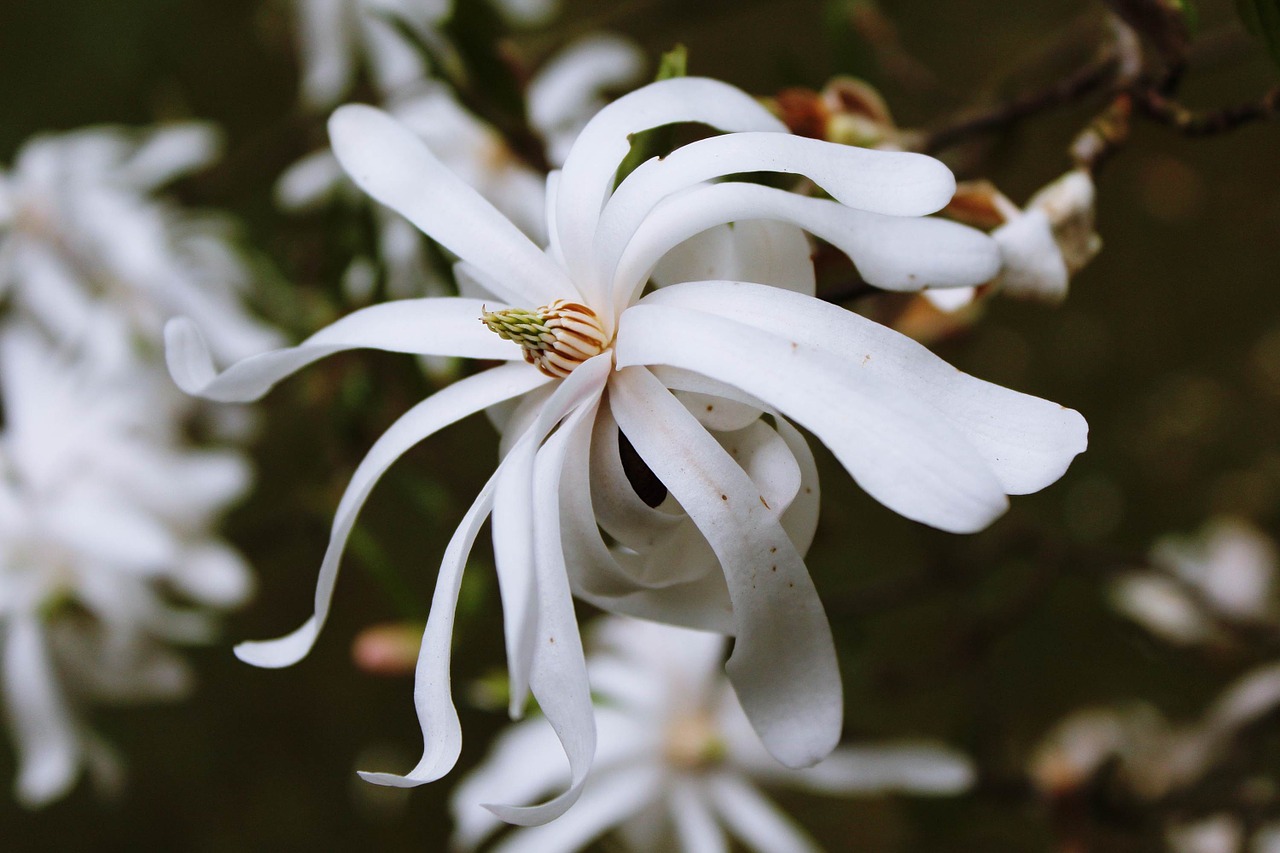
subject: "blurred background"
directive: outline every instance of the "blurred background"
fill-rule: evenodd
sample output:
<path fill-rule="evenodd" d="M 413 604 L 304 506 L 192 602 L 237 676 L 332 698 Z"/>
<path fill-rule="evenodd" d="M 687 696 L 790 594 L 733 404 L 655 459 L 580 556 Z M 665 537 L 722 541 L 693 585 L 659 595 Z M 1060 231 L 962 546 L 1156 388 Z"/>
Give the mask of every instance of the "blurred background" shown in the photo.
<path fill-rule="evenodd" d="M 982 772 L 974 791 L 957 798 L 830 800 L 780 793 L 777 799 L 831 851 L 1162 850 L 1168 819 L 1244 808 L 1255 822 L 1280 815 L 1280 713 L 1264 715 L 1226 771 L 1156 808 L 1104 783 L 1077 801 L 1045 793 L 1027 778 L 1034 754 L 1057 723 L 1082 708 L 1146 701 L 1174 722 L 1196 720 L 1229 683 L 1280 654 L 1280 634 L 1183 647 L 1164 642 L 1110 605 L 1110 582 L 1165 534 L 1192 534 L 1214 517 L 1233 516 L 1275 535 L 1280 516 L 1280 125 L 1263 122 L 1200 140 L 1144 123 L 1098 174 L 1097 228 L 1105 246 L 1059 308 L 992 299 L 978 322 L 934 344 L 940 355 L 968 373 L 1078 409 L 1090 422 L 1090 448 L 1054 487 L 1024 498 L 985 533 L 952 537 L 905 520 L 865 496 L 815 442 L 824 474 L 822 520 L 808 563 L 833 625 L 846 685 L 846 738 L 932 736 L 971 754 Z M 433 387 L 411 359 L 381 353 L 339 356 L 289 381 L 264 401 L 252 451 L 257 487 L 227 518 L 226 532 L 258 574 L 258 597 L 225 621 L 222 642 L 190 651 L 199 682 L 185 703 L 94 710 L 94 727 L 127 758 L 128 782 L 117 800 L 101 801 L 87 784 L 37 812 L 0 797 L 0 846 L 7 850 L 444 849 L 450 828 L 446 795 L 506 719 L 471 685 L 503 667 L 500 613 L 487 547 L 478 547 L 464 585 L 453 661 L 465 739 L 459 772 L 409 793 L 362 784 L 354 770 L 408 768 L 422 748 L 407 677 L 374 676 L 353 664 L 352 643 L 363 628 L 393 620 L 424 620 L 444 543 L 492 468 L 497 446 L 488 422 L 473 417 L 425 443 L 393 468 L 372 496 L 348 552 L 330 623 L 309 659 L 284 671 L 255 670 L 231 656 L 234 641 L 280 635 L 305 619 L 332 512 L 356 463 L 386 426 Z M 104 123 L 138 125 L 195 117 L 218 123 L 227 135 L 223 159 L 171 188 L 181 202 L 234 214 L 257 280 L 252 299 L 260 314 L 298 338 L 351 309 L 338 284 L 353 252 L 369 244 L 368 226 L 338 213 L 282 214 L 271 200 L 274 182 L 289 165 L 324 143 L 323 114 L 299 107 L 293 7 L 283 0 L 8 0 L 0 5 L 0 164 L 34 134 Z M 511 32 L 513 52 L 532 69 L 572 37 L 601 28 L 636 39 L 653 63 L 676 43 L 687 45 L 690 73 L 719 77 L 760 96 L 853 73 L 875 84 L 903 127 L 937 127 L 964 110 L 1045 85 L 1088 54 L 1099 7 L 1065 0 L 879 1 L 879 29 L 856 25 L 860 3 L 764 0 L 568 2 L 551 24 Z M 1102 103 L 1088 97 L 942 153 L 961 177 L 987 177 L 1017 203 L 1070 167 L 1066 146 Z M 1196 53 L 1181 96 L 1186 104 L 1211 108 L 1251 99 L 1276 81 L 1276 68 L 1240 28 L 1227 0 L 1199 0 Z M 14 777 L 13 754 L 0 748 L 0 780 Z"/>

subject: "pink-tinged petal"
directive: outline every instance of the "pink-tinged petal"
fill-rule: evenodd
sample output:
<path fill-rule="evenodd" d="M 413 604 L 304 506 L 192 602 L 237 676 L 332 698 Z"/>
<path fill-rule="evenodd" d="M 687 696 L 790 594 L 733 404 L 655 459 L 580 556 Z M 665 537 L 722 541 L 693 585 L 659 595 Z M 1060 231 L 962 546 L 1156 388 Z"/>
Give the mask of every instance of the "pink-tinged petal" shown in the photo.
<path fill-rule="evenodd" d="M 725 83 L 705 78 L 685 77 L 663 81 L 638 89 L 602 109 L 584 128 L 566 158 L 559 183 L 555 213 L 551 219 L 555 222 L 564 258 L 576 281 L 590 282 L 592 248 L 602 208 L 614 184 L 617 169 L 630 150 L 632 135 L 646 129 L 681 122 L 698 122 L 726 131 L 784 131 L 784 125 L 749 95 Z M 582 294 L 594 305 L 600 304 L 592 297 L 604 292 Z M 590 287 L 605 288 L 603 281 L 592 281 Z"/>
<path fill-rule="evenodd" d="M 594 240 L 599 275 L 611 283 L 621 257 L 632 237 L 663 199 L 713 179 L 734 174 L 763 171 L 802 175 L 811 179 L 843 206 L 894 216 L 918 216 L 934 212 L 947 204 L 955 190 L 955 178 L 941 161 L 919 154 L 878 151 L 834 144 L 784 133 L 744 132 L 708 138 L 683 146 L 664 158 L 651 160 L 637 168 L 616 190 L 603 210 Z"/>
<path fill-rule="evenodd" d="M 629 297 L 640 288 L 659 259 L 677 245 L 704 230 L 727 223 L 757 220 L 778 220 L 803 229 L 837 247 L 852 259 L 865 281 L 880 288 L 903 291 L 976 285 L 994 278 L 1001 269 L 1001 253 L 995 241 L 976 229 L 941 219 L 884 215 L 756 184 L 733 182 L 699 187 L 663 200 L 638 227 L 619 261 L 614 284 L 621 296 Z M 774 284 L 759 278 L 728 275 L 705 275 L 682 279 L 686 281 L 722 279 Z"/>
<path fill-rule="evenodd" d="M 659 287 L 689 281 L 714 280 L 750 281 L 814 295 L 817 284 L 812 260 L 813 246 L 803 230 L 788 223 L 759 219 L 747 219 L 711 228 L 686 240 L 663 254 L 648 277 Z M 621 271 L 616 275 L 615 305 L 627 305 L 631 300 L 629 283 L 635 279 L 635 273 Z"/>
<path fill-rule="evenodd" d="M 665 364 L 701 372 L 716 380 L 738 386 L 801 423 L 827 445 L 853 477 L 872 496 L 897 513 L 951 532 L 972 532 L 984 528 L 1007 508 L 1005 492 L 989 465 L 961 432 L 910 389 L 860 368 L 860 361 L 838 357 L 807 342 L 810 331 L 786 315 L 775 315 L 775 328 L 784 329 L 786 337 L 703 312 L 641 303 L 623 314 L 616 352 L 618 365 Z M 790 294 L 813 304 L 818 300 Z M 684 290 L 684 285 L 664 290 Z"/>
<path fill-rule="evenodd" d="M 734 610 L 736 641 L 726 670 L 747 714 L 769 751 L 787 766 L 810 766 L 828 754 L 838 740 L 842 721 L 840 678 L 827 619 L 802 559 L 779 522 L 778 513 L 766 506 L 756 485 L 721 446 L 648 371 L 628 368 L 616 373 L 610 385 L 610 402 L 619 424 L 641 456 L 703 532 L 722 563 Z"/>
<path fill-rule="evenodd" d="M 80 758 L 80 739 L 56 679 L 55 671 L 39 625 L 33 618 L 21 614 L 8 618 L 7 630 L 0 634 L 0 672 L 4 704 L 12 730 L 19 768 L 15 789 L 15 797 L 26 807 L 41 806 L 65 794 L 76 780 Z"/>
<path fill-rule="evenodd" d="M 676 835 L 683 851 L 702 853 L 728 853 L 728 840 L 723 830 L 716 820 L 709 803 L 698 786 L 683 778 L 677 778 L 668 793 L 667 802 Z"/>
<path fill-rule="evenodd" d="M 271 641 L 243 643 L 236 647 L 236 655 L 248 663 L 265 667 L 281 667 L 293 664 L 307 654 L 326 618 L 343 550 L 360 508 L 383 473 L 405 452 L 433 433 L 497 402 L 528 392 L 550 380 L 524 363 L 498 367 L 459 381 L 424 400 L 400 418 L 379 438 L 355 472 L 337 508 L 328 547 L 320 568 L 315 599 L 315 615 L 290 635 Z"/>
<path fill-rule="evenodd" d="M 317 360 L 345 350 L 367 348 L 423 355 L 443 355 L 492 360 L 518 360 L 523 357 L 521 347 L 490 332 L 479 319 L 484 309 L 497 310 L 503 306 L 462 298 L 434 298 L 396 301 L 377 305 L 354 312 L 323 329 L 296 346 L 267 352 L 243 359 L 219 373 L 215 368 L 211 352 L 196 324 L 187 318 L 174 318 L 165 327 L 166 358 L 173 380 L 189 394 L 221 402 L 245 402 L 258 399 L 282 379 Z"/>
<path fill-rule="evenodd" d="M 762 853 L 819 853 L 819 847 L 788 816 L 744 779 L 721 772 L 708 779 L 707 790 L 717 812 L 733 834 L 744 842 L 749 849 Z"/>
<path fill-rule="evenodd" d="M 660 794 L 663 780 L 661 768 L 653 764 L 638 763 L 628 767 L 622 767 L 596 774 L 574 808 L 559 819 L 545 825 L 520 829 L 493 847 L 494 853 L 571 853 L 582 849 L 591 842 L 645 808 Z"/>
<path fill-rule="evenodd" d="M 1030 494 L 1056 481 L 1087 444 L 1087 424 L 1077 411 L 972 377 L 952 367 L 917 342 L 858 315 L 829 304 L 757 285 L 719 282 L 690 284 L 664 289 L 646 298 L 645 302 L 712 312 L 765 332 L 785 329 L 789 340 L 800 343 L 800 349 L 815 348 L 844 361 L 846 373 L 852 364 L 860 374 L 875 376 L 930 404 L 962 433 L 987 462 L 1007 494 Z"/>
<path fill-rule="evenodd" d="M 453 253 L 487 272 L 500 298 L 529 308 L 578 294 L 572 280 L 516 227 L 480 195 L 442 164 L 419 137 L 387 113 L 365 105 L 349 105 L 339 108 L 330 119 L 329 127 L 334 153 L 356 184 L 373 198 L 397 212 Z"/>

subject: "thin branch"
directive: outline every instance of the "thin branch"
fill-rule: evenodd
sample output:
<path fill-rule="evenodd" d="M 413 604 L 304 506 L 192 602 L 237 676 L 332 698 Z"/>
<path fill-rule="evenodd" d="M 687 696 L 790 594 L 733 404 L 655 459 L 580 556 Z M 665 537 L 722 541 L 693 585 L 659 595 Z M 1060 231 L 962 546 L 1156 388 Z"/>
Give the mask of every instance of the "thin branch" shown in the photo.
<path fill-rule="evenodd" d="M 1190 137 L 1207 136 L 1227 132 L 1246 124 L 1272 118 L 1280 114 L 1280 86 L 1275 86 L 1257 99 L 1241 104 L 1207 112 L 1194 112 L 1176 100 L 1153 89 L 1147 89 L 1135 93 L 1134 104 L 1144 116 L 1157 122 L 1173 128 Z"/>

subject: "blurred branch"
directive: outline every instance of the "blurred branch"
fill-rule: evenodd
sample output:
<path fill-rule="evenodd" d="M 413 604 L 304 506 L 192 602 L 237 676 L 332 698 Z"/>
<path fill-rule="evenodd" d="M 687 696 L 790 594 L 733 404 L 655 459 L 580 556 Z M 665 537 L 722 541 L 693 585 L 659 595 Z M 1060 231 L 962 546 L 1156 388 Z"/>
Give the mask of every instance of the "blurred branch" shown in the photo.
<path fill-rule="evenodd" d="M 1246 124 L 1275 117 L 1280 111 L 1280 85 L 1269 90 L 1256 100 L 1212 111 L 1196 113 L 1172 98 L 1168 97 L 1153 89 L 1142 90 L 1136 95 L 1135 104 L 1145 117 L 1175 129 L 1187 136 L 1206 136 L 1229 131 Z"/>

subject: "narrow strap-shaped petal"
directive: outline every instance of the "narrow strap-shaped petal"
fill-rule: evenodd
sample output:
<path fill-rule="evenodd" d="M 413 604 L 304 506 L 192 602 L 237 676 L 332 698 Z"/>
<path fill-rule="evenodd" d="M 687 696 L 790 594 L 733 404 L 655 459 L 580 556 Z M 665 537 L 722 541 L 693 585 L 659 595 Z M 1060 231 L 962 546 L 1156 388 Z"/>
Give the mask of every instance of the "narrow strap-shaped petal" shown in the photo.
<path fill-rule="evenodd" d="M 75 781 L 80 760 L 80 741 L 66 703 L 56 682 L 56 674 L 39 626 L 33 617 L 17 615 L 7 619 L 7 627 L 0 635 L 0 675 L 5 708 L 12 730 L 19 768 L 15 788 L 16 798 L 26 806 L 40 806 L 63 795 Z"/>
<path fill-rule="evenodd" d="M 730 182 L 699 187 L 661 201 L 635 231 L 623 253 L 613 280 L 618 304 L 628 304 L 660 258 L 678 244 L 711 227 L 732 222 L 761 219 L 786 221 L 827 241 L 850 257 L 867 283 L 885 289 L 903 291 L 976 285 L 994 278 L 1001 269 L 1001 253 L 995 241 L 974 228 L 941 219 L 872 213 L 830 201 L 750 183 Z"/>
<path fill-rule="evenodd" d="M 533 555 L 533 508 L 529 493 L 533 472 L 531 455 L 511 453 L 507 456 L 497 483 L 492 520 L 492 536 L 495 566 L 503 609 L 503 625 L 509 677 L 509 714 L 513 720 L 522 717 L 528 698 L 528 682 L 536 623 L 536 596 Z"/>
<path fill-rule="evenodd" d="M 415 670 L 414 702 L 424 739 L 424 754 L 416 766 L 404 776 L 382 772 L 358 772 L 366 782 L 394 787 L 412 787 L 440 779 L 453 768 L 460 753 L 462 740 L 461 726 L 452 700 L 450 667 L 452 639 L 457 602 L 464 568 L 480 528 L 490 512 L 497 479 L 502 469 L 501 464 L 482 489 L 451 538 L 443 557 Z"/>
<path fill-rule="evenodd" d="M 600 410 L 592 437 L 590 470 L 592 500 L 599 523 L 611 536 L 627 547 L 640 552 L 650 547 L 655 539 L 679 523 L 679 518 L 649 506 L 640 498 L 627 476 L 620 453 L 618 427 L 608 406 Z"/>
<path fill-rule="evenodd" d="M 689 281 L 714 280 L 750 281 L 813 295 L 816 291 L 816 276 L 812 260 L 813 245 L 804 230 L 789 223 L 765 219 L 744 219 L 709 229 L 693 236 L 663 254 L 649 275 L 649 280 L 658 287 Z M 619 272 L 616 277 L 615 305 L 629 305 L 628 274 Z M 647 227 L 652 218 L 644 220 Z"/>
<path fill-rule="evenodd" d="M 973 763 L 966 755 L 938 744 L 903 742 L 839 747 L 822 763 L 801 772 L 761 765 L 761 772 L 770 779 L 812 792 L 838 796 L 897 792 L 934 795 L 952 795 L 962 793 L 972 785 L 976 776 Z"/>
<path fill-rule="evenodd" d="M 701 789 L 686 778 L 678 777 L 672 785 L 667 797 L 667 802 L 677 838 L 681 845 L 681 849 L 687 853 L 728 853 L 728 840 L 725 833 L 715 818 L 714 814 Z"/>
<path fill-rule="evenodd" d="M 634 233 L 664 198 L 709 180 L 733 174 L 763 171 L 802 175 L 811 179 L 841 204 L 862 210 L 895 216 L 919 216 L 937 211 L 949 201 L 955 190 L 954 176 L 943 163 L 925 155 L 864 149 L 781 133 L 745 132 L 707 138 L 679 148 L 665 158 L 650 160 L 635 170 L 614 192 L 601 215 L 594 242 L 599 274 L 611 281 L 620 256 Z"/>
<path fill-rule="evenodd" d="M 479 321 L 484 308 L 495 309 L 502 307 L 478 300 L 452 297 L 405 300 L 380 304 L 356 311 L 324 328 L 296 346 L 250 356 L 217 373 L 208 347 L 196 324 L 187 318 L 173 318 L 165 328 L 166 358 L 172 378 L 186 393 L 221 402 L 245 402 L 259 399 L 279 381 L 315 361 L 344 350 L 364 348 L 424 355 L 443 355 L 492 360 L 521 360 L 521 347 L 494 334 Z"/>
<path fill-rule="evenodd" d="M 737 637 L 726 670 L 745 711 L 771 754 L 790 767 L 810 766 L 828 754 L 839 738 L 842 720 L 840 677 L 826 616 L 801 557 L 778 520 L 777 513 L 765 506 L 756 486 L 734 460 L 648 371 L 629 368 L 619 371 L 611 383 L 611 404 L 616 418 L 642 458 L 661 479 L 707 538 L 722 564 L 733 605 Z"/>
<path fill-rule="evenodd" d="M 382 474 L 405 452 L 436 431 L 500 401 L 527 392 L 550 380 L 531 367 L 522 363 L 501 366 L 461 380 L 422 401 L 394 423 L 375 443 L 353 475 L 335 513 L 330 539 L 319 573 L 315 598 L 315 615 L 292 634 L 272 641 L 243 643 L 236 647 L 236 655 L 250 664 L 266 667 L 283 667 L 295 663 L 308 653 L 327 615 L 343 550 L 360 508 Z"/>
<path fill-rule="evenodd" d="M 705 78 L 683 77 L 654 83 L 632 92 L 602 109 L 583 129 L 566 158 L 559 183 L 554 220 L 564 258 L 576 281 L 587 280 L 594 236 L 604 202 L 613 187 L 617 169 L 630 150 L 632 134 L 651 128 L 679 122 L 697 122 L 727 131 L 785 131 L 785 126 L 749 95 L 725 83 Z"/>
<path fill-rule="evenodd" d="M 500 297 L 518 305 L 532 307 L 578 294 L 565 272 L 556 265 L 515 226 L 478 193 L 445 167 L 415 134 L 390 115 L 367 105 L 348 105 L 337 109 L 328 123 L 333 149 L 341 164 L 358 186 L 379 202 L 396 211 L 453 253 L 487 272 Z"/>
<path fill-rule="evenodd" d="M 725 773 L 718 773 L 708 779 L 707 789 L 716 810 L 732 833 L 744 842 L 747 847 L 757 853 L 819 853 L 819 848 L 788 816 L 743 778 Z"/>
<path fill-rule="evenodd" d="M 859 368 L 859 361 L 842 359 L 802 341 L 802 330 L 793 321 L 776 318 L 786 337 L 699 311 L 640 304 L 624 313 L 616 352 L 619 365 L 666 364 L 698 371 L 720 381 L 733 384 L 762 399 L 813 431 L 868 493 L 898 514 L 952 532 L 973 532 L 987 526 L 1007 508 L 1005 492 L 987 460 L 937 410 L 908 389 Z"/>
<path fill-rule="evenodd" d="M 531 689 L 562 745 L 569 762 L 571 782 L 566 790 L 551 800 L 538 806 L 484 804 L 500 819 L 523 826 L 541 825 L 560 817 L 580 797 L 596 751 L 596 726 L 585 661 L 560 538 L 559 479 L 567 437 L 577 421 L 592 413 L 591 407 L 572 414 L 559 432 L 551 437 L 539 455 L 547 454 L 548 462 L 537 466 L 537 476 L 531 484 L 541 499 L 534 503 L 534 550 L 538 602 L 537 623 L 529 680 Z"/>
<path fill-rule="evenodd" d="M 1033 493 L 1057 480 L 1087 443 L 1087 425 L 1079 413 L 1058 404 L 987 382 L 959 371 L 916 342 L 899 333 L 856 314 L 827 303 L 752 284 L 706 282 L 666 288 L 645 298 L 644 302 L 712 312 L 767 333 L 785 329 L 785 335 L 802 348 L 815 348 L 841 359 L 858 373 L 876 376 L 930 404 L 945 415 L 983 455 L 1008 494 Z"/>

